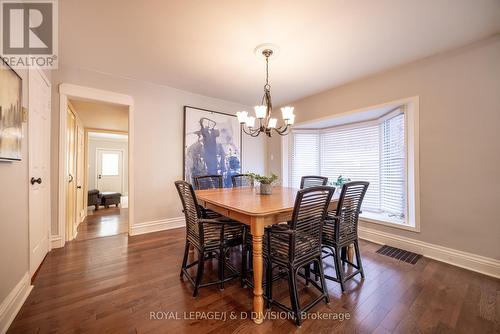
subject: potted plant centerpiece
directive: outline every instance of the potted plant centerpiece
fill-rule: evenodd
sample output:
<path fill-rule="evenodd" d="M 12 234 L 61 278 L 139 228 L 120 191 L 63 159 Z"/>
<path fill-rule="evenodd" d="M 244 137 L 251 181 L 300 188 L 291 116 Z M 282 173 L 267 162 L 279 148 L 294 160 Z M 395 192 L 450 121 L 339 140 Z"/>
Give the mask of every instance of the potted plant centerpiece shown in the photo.
<path fill-rule="evenodd" d="M 351 179 L 346 177 L 344 177 L 341 175 L 340 174 L 336 181 L 332 181 L 331 184 L 331 185 L 336 186 L 339 191 L 341 190 L 344 184 L 351 181 Z"/>
<path fill-rule="evenodd" d="M 272 194 L 272 188 L 273 184 L 278 180 L 277 174 L 276 176 L 273 172 L 270 176 L 262 176 L 258 174 L 252 173 L 247 173 L 248 176 L 259 182 L 260 186 L 260 194 L 264 195 L 268 195 Z"/>

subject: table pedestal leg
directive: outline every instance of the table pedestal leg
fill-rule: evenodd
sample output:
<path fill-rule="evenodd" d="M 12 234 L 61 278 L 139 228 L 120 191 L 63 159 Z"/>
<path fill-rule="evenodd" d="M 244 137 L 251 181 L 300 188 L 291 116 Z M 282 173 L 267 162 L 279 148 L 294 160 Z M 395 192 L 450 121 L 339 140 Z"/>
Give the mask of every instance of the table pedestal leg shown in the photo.
<path fill-rule="evenodd" d="M 348 247 L 347 253 L 347 257 L 348 261 L 351 261 L 349 262 L 353 263 L 354 255 L 354 244 L 350 244 Z"/>
<path fill-rule="evenodd" d="M 263 312 L 264 304 L 262 283 L 263 279 L 263 259 L 262 254 L 263 244 L 264 226 L 262 218 L 256 218 L 252 220 L 251 227 L 251 232 L 253 240 L 253 281 L 254 287 L 253 291 L 254 295 L 253 302 L 253 321 L 257 324 L 261 324 L 263 321 Z"/>

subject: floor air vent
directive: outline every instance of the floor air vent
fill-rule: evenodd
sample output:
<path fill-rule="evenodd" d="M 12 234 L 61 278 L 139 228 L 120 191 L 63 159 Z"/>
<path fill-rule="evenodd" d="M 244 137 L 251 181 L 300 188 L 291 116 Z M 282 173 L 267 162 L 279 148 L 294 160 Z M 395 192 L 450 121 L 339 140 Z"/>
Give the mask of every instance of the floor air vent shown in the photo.
<path fill-rule="evenodd" d="M 375 252 L 377 253 L 388 256 L 395 259 L 414 265 L 422 256 L 422 255 L 411 252 L 396 248 L 385 245 Z"/>

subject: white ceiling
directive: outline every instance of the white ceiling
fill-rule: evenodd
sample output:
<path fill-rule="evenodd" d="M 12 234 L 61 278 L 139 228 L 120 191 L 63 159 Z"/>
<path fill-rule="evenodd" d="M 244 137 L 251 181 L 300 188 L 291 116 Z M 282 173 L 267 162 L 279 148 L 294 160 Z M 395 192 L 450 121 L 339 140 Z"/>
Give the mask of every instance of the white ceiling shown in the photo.
<path fill-rule="evenodd" d="M 362 0 L 358 1 L 338 0 L 212 0 L 208 1 L 182 0 L 169 1 L 159 0 L 126 1 L 120 0 L 64 0 L 60 2 L 60 61 L 62 66 L 79 67 L 174 87 L 210 96 L 252 105 L 260 101 L 264 79 L 264 62 L 252 53 L 255 46 L 262 43 L 276 43 L 280 48 L 280 56 L 271 63 L 271 84 L 275 104 L 282 104 L 353 80 L 487 37 L 500 32 L 500 0 Z"/>

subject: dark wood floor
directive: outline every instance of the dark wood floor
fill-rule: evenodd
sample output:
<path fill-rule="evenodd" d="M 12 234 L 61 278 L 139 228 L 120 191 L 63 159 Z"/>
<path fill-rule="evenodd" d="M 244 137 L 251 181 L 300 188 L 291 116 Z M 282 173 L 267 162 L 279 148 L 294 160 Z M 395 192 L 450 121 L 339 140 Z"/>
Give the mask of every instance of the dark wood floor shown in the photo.
<path fill-rule="evenodd" d="M 101 207 L 99 210 L 95 210 L 85 218 L 83 222 L 78 226 L 76 240 L 84 240 L 107 236 L 117 235 L 123 233 L 128 233 L 128 209 L 112 207 L 108 208 Z"/>
<path fill-rule="evenodd" d="M 213 287 L 201 288 L 199 298 L 192 298 L 192 285 L 179 279 L 179 269 L 183 252 L 184 230 L 179 229 L 132 237 L 122 235 L 71 242 L 63 249 L 53 250 L 47 257 L 34 283 L 35 287 L 10 328 L 9 333 L 259 333 L 329 333 L 333 332 L 358 333 L 498 333 L 500 313 L 500 280 L 424 258 L 414 266 L 374 253 L 380 246 L 361 241 L 362 253 L 366 274 L 366 280 L 356 279 L 347 284 L 347 291 L 343 296 L 337 283 L 328 282 L 331 305 L 319 304 L 309 314 L 349 313 L 350 320 L 306 320 L 300 329 L 287 319 L 268 320 L 258 327 L 249 320 L 236 319 L 218 320 L 182 320 L 193 312 L 214 311 L 244 313 L 252 309 L 252 293 L 250 289 L 242 289 L 237 281 L 229 282 L 223 292 Z M 151 312 L 174 312 L 181 320 L 157 320 L 151 319 Z M 274 293 L 287 301 L 287 286 L 285 281 L 280 281 Z M 300 286 L 300 297 L 307 298 L 314 294 L 314 289 Z M 216 271 L 216 264 L 207 266 L 206 272 Z M 232 252 L 232 259 L 237 260 L 239 252 Z"/>

